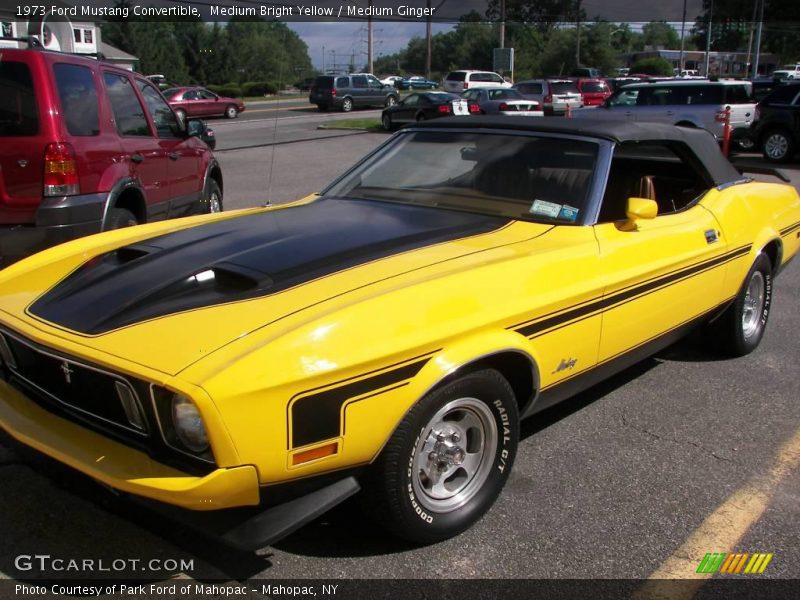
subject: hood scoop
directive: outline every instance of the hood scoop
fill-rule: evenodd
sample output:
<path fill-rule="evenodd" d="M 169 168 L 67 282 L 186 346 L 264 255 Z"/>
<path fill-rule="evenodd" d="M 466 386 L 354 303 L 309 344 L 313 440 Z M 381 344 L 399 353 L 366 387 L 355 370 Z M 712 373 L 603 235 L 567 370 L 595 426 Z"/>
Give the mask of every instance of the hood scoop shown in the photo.
<path fill-rule="evenodd" d="M 343 199 L 322 199 L 309 204 L 235 217 L 177 231 L 124 247 L 91 259 L 30 305 L 28 313 L 50 322 L 84 334 L 96 335 L 139 322 L 180 312 L 277 293 L 361 264 L 403 252 L 497 229 L 509 221 L 503 218 L 381 202 Z"/>

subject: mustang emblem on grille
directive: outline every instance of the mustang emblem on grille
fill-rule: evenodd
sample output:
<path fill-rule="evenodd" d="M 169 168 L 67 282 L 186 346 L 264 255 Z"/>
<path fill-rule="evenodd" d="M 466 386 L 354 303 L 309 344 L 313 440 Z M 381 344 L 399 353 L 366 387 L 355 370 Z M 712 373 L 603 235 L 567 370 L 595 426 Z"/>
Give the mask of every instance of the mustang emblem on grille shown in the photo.
<path fill-rule="evenodd" d="M 61 370 L 64 375 L 67 384 L 71 384 L 71 376 L 74 371 L 70 366 L 67 361 L 63 361 L 60 367 Z"/>

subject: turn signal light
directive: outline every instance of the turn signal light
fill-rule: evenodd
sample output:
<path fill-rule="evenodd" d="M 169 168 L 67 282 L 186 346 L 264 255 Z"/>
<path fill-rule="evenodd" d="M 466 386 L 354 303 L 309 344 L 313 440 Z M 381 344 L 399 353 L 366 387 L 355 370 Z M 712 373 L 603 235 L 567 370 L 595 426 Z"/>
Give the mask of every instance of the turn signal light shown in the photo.
<path fill-rule="evenodd" d="M 80 194 L 80 190 L 76 156 L 74 150 L 69 143 L 49 143 L 45 149 L 44 160 L 43 196 L 64 196 Z"/>
<path fill-rule="evenodd" d="M 292 456 L 292 464 L 293 466 L 336 454 L 338 451 L 338 442 L 336 442 L 297 453 Z"/>

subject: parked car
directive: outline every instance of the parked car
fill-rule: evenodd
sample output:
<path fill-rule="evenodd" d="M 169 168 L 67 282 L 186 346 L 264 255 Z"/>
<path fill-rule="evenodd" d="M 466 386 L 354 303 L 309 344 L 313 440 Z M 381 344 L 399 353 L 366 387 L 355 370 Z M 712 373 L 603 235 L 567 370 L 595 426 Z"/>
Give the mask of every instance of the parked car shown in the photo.
<path fill-rule="evenodd" d="M 582 98 L 575 81 L 567 79 L 538 79 L 536 80 L 525 80 L 516 83 L 513 88 L 520 92 L 525 98 L 538 101 L 545 115 L 563 115 L 568 107 L 572 110 L 583 106 Z"/>
<path fill-rule="evenodd" d="M 310 89 L 309 102 L 317 105 L 320 110 L 325 111 L 333 107 L 347 113 L 355 108 L 381 106 L 392 106 L 398 101 L 399 97 L 396 89 L 392 86 L 384 84 L 371 74 L 351 74 L 351 75 L 329 76 L 318 76 Z"/>
<path fill-rule="evenodd" d="M 184 121 L 188 118 L 203 118 L 223 116 L 230 119 L 235 118 L 246 109 L 244 103 L 241 99 L 221 96 L 201 87 L 172 87 L 162 92 L 180 120 Z"/>
<path fill-rule="evenodd" d="M 751 128 L 751 137 L 762 151 L 765 159 L 771 162 L 785 162 L 791 160 L 797 153 L 800 146 L 800 82 L 791 82 L 778 87 L 758 103 L 756 110 L 756 118 Z"/>
<path fill-rule="evenodd" d="M 365 509 L 387 530 L 421 544 L 456 536 L 480 519 L 498 498 L 517 457 L 519 422 L 662 349 L 695 328 L 706 327 L 725 355 L 745 356 L 760 344 L 773 302 L 774 278 L 800 249 L 800 198 L 793 186 L 748 181 L 723 157 L 709 133 L 664 125 L 470 116 L 439 119 L 403 129 L 319 194 L 289 204 L 104 234 L 52 249 L 0 274 L 0 427 L 16 439 L 114 489 L 172 506 L 171 514 L 201 511 L 204 532 L 218 510 L 248 506 L 248 511 L 226 511 L 222 542 L 249 550 L 274 542 L 362 489 Z M 565 473 L 544 474 L 558 483 Z"/>
<path fill-rule="evenodd" d="M 395 81 L 395 86 L 400 90 L 431 89 L 439 88 L 439 84 L 437 81 L 429 80 L 420 76 L 411 76 L 409 77 L 400 79 Z"/>
<path fill-rule="evenodd" d="M 39 49 L 3 49 L 0 64 L 0 267 L 43 248 L 92 233 L 173 217 L 222 210 L 223 171 L 203 138 L 214 144 L 204 123 L 196 121 L 187 125 L 179 121 L 155 85 L 144 77 L 95 59 Z"/>
<path fill-rule="evenodd" d="M 571 77 L 579 78 L 594 79 L 598 79 L 603 76 L 601 72 L 598 68 L 583 67 L 574 68 L 570 73 Z"/>
<path fill-rule="evenodd" d="M 800 79 L 800 63 L 791 64 L 785 65 L 780 69 L 773 72 L 772 77 L 779 80 L 783 79 L 790 80 L 796 79 Z"/>
<path fill-rule="evenodd" d="M 469 114 L 468 103 L 457 95 L 444 92 L 425 92 L 423 93 L 413 93 L 397 103 L 384 109 L 381 118 L 382 125 L 385 130 L 390 131 L 405 124 L 454 115 L 464 115 Z"/>
<path fill-rule="evenodd" d="M 583 106 L 594 106 L 602 104 L 611 94 L 612 92 L 609 86 L 604 80 L 598 79 L 579 79 L 576 83 L 578 90 L 581 95 Z"/>
<path fill-rule="evenodd" d="M 494 72 L 471 70 L 457 70 L 447 74 L 443 82 L 443 89 L 448 92 L 460 94 L 466 90 L 477 87 L 490 88 L 510 88 L 512 84 L 508 82 L 501 76 Z"/>
<path fill-rule="evenodd" d="M 517 90 L 500 88 L 476 88 L 468 90 L 462 94 L 463 98 L 469 102 L 470 108 L 470 113 L 494 115 L 533 116 L 544 116 L 537 101 L 524 98 Z"/>
<path fill-rule="evenodd" d="M 607 78 L 605 80 L 609 87 L 612 93 L 623 86 L 634 83 L 640 83 L 643 81 L 641 78 L 628 76 L 617 76 L 619 77 Z"/>
<path fill-rule="evenodd" d="M 380 80 L 382 84 L 391 86 L 396 87 L 396 82 L 403 79 L 403 77 L 395 75 L 391 75 L 385 77 Z"/>
<path fill-rule="evenodd" d="M 747 129 L 755 117 L 755 104 L 752 98 L 750 81 L 703 81 L 670 79 L 665 81 L 627 85 L 618 90 L 600 106 L 573 112 L 574 118 L 626 121 L 653 122 L 705 129 L 712 133 L 718 140 L 722 139 L 724 127 L 723 117 L 727 105 L 731 108 L 730 124 L 732 129 L 731 139 L 735 142 L 741 141 L 747 143 Z"/>

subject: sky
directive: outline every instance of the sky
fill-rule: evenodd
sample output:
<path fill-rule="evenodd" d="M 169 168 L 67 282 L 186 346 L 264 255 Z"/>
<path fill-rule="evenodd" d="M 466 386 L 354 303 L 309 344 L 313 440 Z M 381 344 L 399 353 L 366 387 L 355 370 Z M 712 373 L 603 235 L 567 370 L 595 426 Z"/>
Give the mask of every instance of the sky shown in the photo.
<path fill-rule="evenodd" d="M 367 23 L 346 21 L 330 22 L 291 21 L 287 23 L 307 44 L 314 68 L 330 68 L 332 62 L 343 66 L 350 63 L 351 57 L 355 55 L 355 64 L 359 66 L 367 63 Z M 582 0 L 581 5 L 588 18 L 600 17 L 610 21 L 631 23 L 634 29 L 639 29 L 642 24 L 655 20 L 666 20 L 679 30 L 683 7 L 683 0 Z M 417 22 L 375 21 L 373 31 L 373 52 L 375 60 L 381 55 L 392 54 L 404 48 L 412 37 L 425 37 L 426 28 L 424 19 Z M 481 13 L 485 12 L 487 0 L 445 0 L 445 9 L 448 3 L 455 5 L 462 14 L 474 9 Z M 692 24 L 694 19 L 702 10 L 702 0 L 686 0 L 687 22 Z M 452 20 L 432 24 L 434 33 L 451 30 L 454 25 Z M 434 7 L 442 0 L 431 0 Z M 402 2 L 393 2 L 398 7 Z M 323 48 L 325 57 L 323 62 Z"/>

